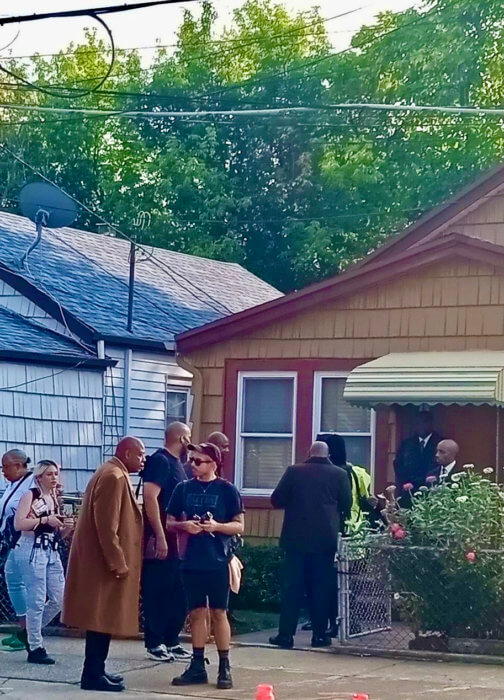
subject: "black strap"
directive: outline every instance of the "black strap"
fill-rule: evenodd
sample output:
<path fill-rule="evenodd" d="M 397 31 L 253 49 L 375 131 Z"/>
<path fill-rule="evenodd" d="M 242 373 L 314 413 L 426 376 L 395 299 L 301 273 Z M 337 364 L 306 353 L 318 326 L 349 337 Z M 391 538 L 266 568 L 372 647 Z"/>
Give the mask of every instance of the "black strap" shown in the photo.
<path fill-rule="evenodd" d="M 2 512 L 0 515 L 0 528 L 1 528 L 8 503 L 19 488 L 22 484 L 28 477 L 32 475 L 32 472 L 28 472 L 17 484 L 14 489 L 13 489 L 4 503 L 2 508 Z"/>
<path fill-rule="evenodd" d="M 139 474 L 139 480 L 137 486 L 135 490 L 135 496 L 136 500 L 138 500 L 141 488 L 142 488 L 143 480 L 143 472 L 142 470 Z"/>

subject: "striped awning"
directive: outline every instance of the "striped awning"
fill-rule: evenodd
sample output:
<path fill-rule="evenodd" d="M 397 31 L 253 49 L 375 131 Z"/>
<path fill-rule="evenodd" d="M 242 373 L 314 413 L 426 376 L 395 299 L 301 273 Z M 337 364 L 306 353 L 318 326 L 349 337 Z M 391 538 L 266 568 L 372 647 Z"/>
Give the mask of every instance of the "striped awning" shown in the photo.
<path fill-rule="evenodd" d="M 348 376 L 343 397 L 352 404 L 370 407 L 382 404 L 430 404 L 443 404 L 504 405 L 504 351 L 480 351 L 392 353 L 357 367 Z"/>

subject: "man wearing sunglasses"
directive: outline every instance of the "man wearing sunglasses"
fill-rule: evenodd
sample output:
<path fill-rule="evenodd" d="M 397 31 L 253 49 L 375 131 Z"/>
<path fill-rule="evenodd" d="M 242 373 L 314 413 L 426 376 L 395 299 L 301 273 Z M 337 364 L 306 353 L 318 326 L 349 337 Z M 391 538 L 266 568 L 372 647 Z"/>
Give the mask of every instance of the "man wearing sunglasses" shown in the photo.
<path fill-rule="evenodd" d="M 194 478 L 175 487 L 168 509 L 167 528 L 181 533 L 179 554 L 182 562 L 183 579 L 190 615 L 193 650 L 191 663 L 183 674 L 173 679 L 172 684 L 178 686 L 208 683 L 204 652 L 207 639 L 207 604 L 210 610 L 219 658 L 217 689 L 232 689 L 232 680 L 229 663 L 230 628 L 227 616 L 230 589 L 229 562 L 232 557 L 232 536 L 242 534 L 244 525 L 243 506 L 239 492 L 233 484 L 217 476 L 222 459 L 220 449 L 210 442 L 198 445 L 188 445 Z"/>

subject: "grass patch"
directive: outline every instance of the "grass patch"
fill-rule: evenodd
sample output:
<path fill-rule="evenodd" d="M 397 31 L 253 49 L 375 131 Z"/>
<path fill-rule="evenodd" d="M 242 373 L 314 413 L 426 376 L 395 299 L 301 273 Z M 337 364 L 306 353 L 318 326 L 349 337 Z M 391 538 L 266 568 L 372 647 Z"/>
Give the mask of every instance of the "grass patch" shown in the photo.
<path fill-rule="evenodd" d="M 276 628 L 278 624 L 278 614 L 267 611 L 261 611 L 241 610 L 233 610 L 232 632 L 234 636 L 257 632 L 264 630 Z"/>

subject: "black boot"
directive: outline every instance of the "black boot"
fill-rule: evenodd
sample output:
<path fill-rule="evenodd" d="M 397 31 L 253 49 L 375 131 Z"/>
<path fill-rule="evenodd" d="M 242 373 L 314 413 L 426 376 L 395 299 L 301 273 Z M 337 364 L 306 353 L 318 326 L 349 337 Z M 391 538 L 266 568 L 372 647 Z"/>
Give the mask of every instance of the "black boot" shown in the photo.
<path fill-rule="evenodd" d="M 217 681 L 217 689 L 229 689 L 233 688 L 232 676 L 231 675 L 229 660 L 228 658 L 220 660 L 219 665 Z"/>
<path fill-rule="evenodd" d="M 29 649 L 27 660 L 29 663 L 33 663 L 43 665 L 55 665 L 55 660 L 48 656 L 46 651 L 44 647 L 40 647 L 32 651 Z"/>
<path fill-rule="evenodd" d="M 105 674 L 97 677 L 89 677 L 83 674 L 80 687 L 84 690 L 107 692 L 121 692 L 126 688 L 121 682 L 117 683 L 112 682 Z"/>
<path fill-rule="evenodd" d="M 292 636 L 283 636 L 279 634 L 269 638 L 269 643 L 272 645 L 277 646 L 281 648 L 288 649 L 292 649 L 294 644 L 294 640 Z"/>
<path fill-rule="evenodd" d="M 105 671 L 104 675 L 110 682 L 116 684 L 123 683 L 124 679 L 124 677 L 120 675 L 116 674 L 111 674 Z"/>
<path fill-rule="evenodd" d="M 189 665 L 181 675 L 173 678 L 172 683 L 173 686 L 182 686 L 191 685 L 208 684 L 208 677 L 204 662 L 209 663 L 207 659 L 195 658 L 194 655 Z"/>

